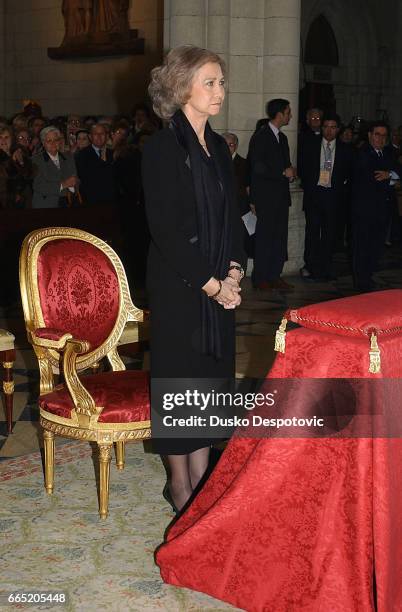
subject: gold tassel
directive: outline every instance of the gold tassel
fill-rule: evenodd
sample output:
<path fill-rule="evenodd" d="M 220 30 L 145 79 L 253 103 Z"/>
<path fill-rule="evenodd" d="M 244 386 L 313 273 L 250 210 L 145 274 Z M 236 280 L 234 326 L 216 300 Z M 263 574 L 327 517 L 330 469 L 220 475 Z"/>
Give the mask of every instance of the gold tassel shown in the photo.
<path fill-rule="evenodd" d="M 285 347 L 286 331 L 287 319 L 283 318 L 280 325 L 278 330 L 276 332 L 275 339 L 275 343 L 274 350 L 277 352 L 285 353 Z"/>
<path fill-rule="evenodd" d="M 378 346 L 377 337 L 375 333 L 371 333 L 371 342 L 369 354 L 369 372 L 375 374 L 380 373 L 381 369 L 381 362 L 380 351 Z"/>

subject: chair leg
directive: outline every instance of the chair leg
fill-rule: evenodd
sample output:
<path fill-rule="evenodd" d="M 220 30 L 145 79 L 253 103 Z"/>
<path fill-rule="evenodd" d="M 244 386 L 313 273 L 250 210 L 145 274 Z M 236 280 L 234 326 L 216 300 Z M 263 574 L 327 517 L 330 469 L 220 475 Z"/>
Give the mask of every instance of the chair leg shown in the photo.
<path fill-rule="evenodd" d="M 120 442 L 116 442 L 116 463 L 117 469 L 121 470 L 124 469 L 125 463 L 125 442 L 123 441 L 118 441 Z"/>
<path fill-rule="evenodd" d="M 52 494 L 54 487 L 54 456 L 55 446 L 54 433 L 46 430 L 43 432 L 44 438 L 44 444 L 45 466 L 45 489 L 48 494 Z"/>
<path fill-rule="evenodd" d="M 12 434 L 13 412 L 13 396 L 14 392 L 13 371 L 13 361 L 6 361 L 2 363 L 5 370 L 5 377 L 3 383 L 3 390 L 5 397 L 5 401 L 7 417 L 7 430 L 8 434 Z"/>
<path fill-rule="evenodd" d="M 100 481 L 99 504 L 99 514 L 102 519 L 107 518 L 108 514 L 109 492 L 110 469 L 111 453 L 112 444 L 98 444 L 99 450 Z"/>

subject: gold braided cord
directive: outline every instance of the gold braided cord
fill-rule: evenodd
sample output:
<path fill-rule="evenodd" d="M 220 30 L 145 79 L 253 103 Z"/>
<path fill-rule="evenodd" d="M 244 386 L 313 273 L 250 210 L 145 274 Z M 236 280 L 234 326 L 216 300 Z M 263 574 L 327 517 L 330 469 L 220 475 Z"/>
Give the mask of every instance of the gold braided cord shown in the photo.
<path fill-rule="evenodd" d="M 318 320 L 311 319 L 290 313 L 290 317 L 291 321 L 303 321 L 324 326 L 342 330 L 355 332 L 359 332 L 367 336 L 371 334 L 371 330 L 366 330 L 359 328 L 355 328 L 336 323 Z M 397 326 L 397 327 L 386 329 L 375 329 L 376 334 L 396 333 L 397 332 L 402 331 L 402 326 Z"/>

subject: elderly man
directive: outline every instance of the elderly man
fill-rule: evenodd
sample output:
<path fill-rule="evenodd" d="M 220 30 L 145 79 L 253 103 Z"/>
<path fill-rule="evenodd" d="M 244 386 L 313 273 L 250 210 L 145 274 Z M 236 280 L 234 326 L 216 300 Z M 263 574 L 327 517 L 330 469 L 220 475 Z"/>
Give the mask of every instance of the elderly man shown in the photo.
<path fill-rule="evenodd" d="M 251 211 L 249 202 L 249 198 L 247 190 L 248 186 L 248 167 L 247 160 L 237 153 L 239 139 L 235 133 L 227 132 L 222 134 L 229 148 L 232 158 L 236 184 L 236 192 L 240 213 L 242 216 Z M 244 228 L 244 247 L 248 257 L 253 258 L 254 256 L 254 236 L 249 235 L 245 227 Z"/>
<path fill-rule="evenodd" d="M 298 139 L 298 161 L 297 159 L 298 166 L 297 168 L 299 176 L 303 182 L 303 151 L 306 146 L 313 145 L 315 141 L 321 141 L 321 130 L 323 114 L 322 110 L 318 108 L 309 108 L 306 114 L 306 121 L 300 132 Z"/>
<path fill-rule="evenodd" d="M 32 160 L 34 168 L 33 195 L 32 208 L 47 208 L 64 207 L 68 205 L 71 200 L 71 194 L 74 194 L 78 185 L 77 173 L 73 156 L 69 153 L 60 151 L 61 133 L 55 126 L 44 127 L 40 133 L 40 137 L 44 151 L 33 156 Z"/>
<path fill-rule="evenodd" d="M 288 291 L 294 288 L 280 277 L 284 264 L 287 259 L 288 221 L 290 201 L 289 181 L 295 179 L 296 171 L 291 164 L 287 137 L 281 132 L 281 128 L 289 123 L 292 115 L 289 101 L 282 99 L 273 99 L 268 102 L 266 111 L 270 122 L 254 133 L 250 141 L 248 157 L 250 172 L 250 199 L 256 210 L 257 220 L 255 243 L 255 253 L 253 281 L 256 288 L 265 290 L 276 289 Z"/>
<path fill-rule="evenodd" d="M 402 177 L 402 167 L 395 159 L 390 149 L 386 147 L 388 136 L 388 125 L 380 121 L 371 123 L 368 134 L 369 143 L 359 149 L 356 157 L 352 185 L 352 219 L 353 241 L 353 267 L 355 288 L 360 291 L 369 291 L 375 288 L 372 277 L 374 273 L 383 249 L 392 212 L 393 190 L 392 182 Z"/>
<path fill-rule="evenodd" d="M 303 126 L 298 138 L 298 154 L 297 165 L 298 175 L 300 178 L 303 187 L 304 167 L 304 163 L 306 159 L 304 152 L 305 149 L 312 146 L 314 147 L 314 143 L 321 141 L 321 131 L 323 112 L 320 108 L 310 108 L 307 112 L 305 125 Z"/>
<path fill-rule="evenodd" d="M 101 205 L 114 205 L 116 201 L 117 191 L 113 161 L 113 152 L 106 147 L 107 137 L 107 132 L 105 126 L 101 124 L 96 124 L 91 127 L 90 134 L 90 138 L 91 146 L 79 151 L 76 155 L 76 162 L 79 178 L 81 182 L 81 193 L 85 203 L 92 206 Z"/>
<path fill-rule="evenodd" d="M 306 161 L 308 165 L 308 151 L 315 147 L 321 140 L 321 130 L 323 111 L 318 108 L 309 108 L 306 114 L 306 121 L 299 135 L 298 140 L 297 171 L 300 178 L 301 185 L 304 189 L 304 180 L 305 174 L 309 172 L 309 169 L 305 167 Z M 305 265 L 300 269 L 300 275 L 305 279 L 310 278 L 311 272 L 308 266 L 311 256 L 309 238 L 307 231 L 306 236 L 304 256 Z M 306 215 L 306 224 L 308 224 L 306 209 L 308 199 L 304 195 L 303 202 L 303 209 Z"/>

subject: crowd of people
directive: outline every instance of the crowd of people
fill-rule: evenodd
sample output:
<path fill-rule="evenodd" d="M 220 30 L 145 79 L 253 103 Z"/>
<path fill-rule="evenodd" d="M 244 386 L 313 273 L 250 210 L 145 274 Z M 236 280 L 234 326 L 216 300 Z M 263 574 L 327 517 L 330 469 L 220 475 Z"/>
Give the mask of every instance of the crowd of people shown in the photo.
<path fill-rule="evenodd" d="M 292 286 L 280 276 L 287 256 L 288 215 L 291 202 L 289 184 L 298 178 L 304 191 L 303 206 L 306 222 L 304 256 L 305 264 L 299 272 L 305 281 L 327 281 L 335 279 L 332 261 L 334 250 L 346 248 L 350 256 L 356 288 L 363 291 L 373 289 L 373 274 L 384 245 L 402 239 L 396 193 L 399 183 L 402 154 L 402 125 L 392 130 L 382 121 L 373 122 L 363 131 L 342 123 L 338 115 L 315 108 L 308 109 L 305 123 L 299 126 L 297 168 L 291 165 L 287 140 L 281 129 L 291 120 L 291 109 L 287 100 L 275 99 L 266 104 L 267 117 L 258 121 L 250 142 L 247 160 L 237 154 L 238 139 L 235 133 L 224 133 L 233 160 L 239 204 L 242 216 L 251 210 L 258 218 L 255 238 L 244 231 L 245 248 L 249 256 L 254 258 L 253 285 L 260 289 L 292 291 Z M 23 110 L 9 120 L 0 116 L 0 208 L 44 208 L 107 205 L 118 206 L 123 215 L 123 227 L 141 224 L 141 235 L 147 235 L 141 175 L 141 157 L 145 141 L 163 125 L 146 104 L 136 105 L 130 115 L 84 117 L 74 114 L 46 119 L 37 103 L 28 100 Z"/>
<path fill-rule="evenodd" d="M 0 208 L 44 208 L 103 204 L 114 205 L 129 202 L 138 203 L 141 197 L 140 160 L 144 142 L 161 126 L 146 105 L 137 105 L 129 116 L 100 117 L 72 115 L 47 118 L 43 116 L 40 106 L 30 101 L 22 112 L 9 119 L 0 116 Z M 94 153 L 98 162 L 94 161 L 90 153 Z"/>
<path fill-rule="evenodd" d="M 315 108 L 308 109 L 305 123 L 299 131 L 297 168 L 291 164 L 287 139 L 281 129 L 288 124 L 292 116 L 289 101 L 284 99 L 272 99 L 267 104 L 266 111 L 267 117 L 258 121 L 249 145 L 247 160 L 236 155 L 237 142 L 235 133 L 225 135 L 234 163 L 234 168 L 238 183 L 238 197 L 242 214 L 249 208 L 257 217 L 254 245 L 248 236 L 245 244 L 248 254 L 254 257 L 253 285 L 256 289 L 292 291 L 293 287 L 281 275 L 287 257 L 289 208 L 291 204 L 290 183 L 298 178 L 303 189 L 303 207 L 306 222 L 304 250 L 304 265 L 300 270 L 301 277 L 307 282 L 328 282 L 336 279 L 333 267 L 333 255 L 336 250 L 348 251 L 355 289 L 364 292 L 377 288 L 373 279 L 384 246 L 401 240 L 401 227 L 397 193 L 402 175 L 402 126 L 391 131 L 386 123 L 380 120 L 368 123 L 364 131 L 357 131 L 351 126 L 342 124 L 338 114 Z"/>
<path fill-rule="evenodd" d="M 324 113 L 319 109 L 311 109 L 307 112 L 305 129 L 299 141 L 298 156 L 298 171 L 304 192 L 303 206 L 306 219 L 305 248 L 304 255 L 305 265 L 300 272 L 305 280 L 331 280 L 335 277 L 332 262 L 333 251 L 347 247 L 353 271 L 355 288 L 361 291 L 368 291 L 375 288 L 373 276 L 384 246 L 401 240 L 397 193 L 402 169 L 402 126 L 391 131 L 386 123 L 380 120 L 371 121 L 364 132 L 355 132 L 352 126 L 342 125 L 340 117 L 333 113 Z"/>

